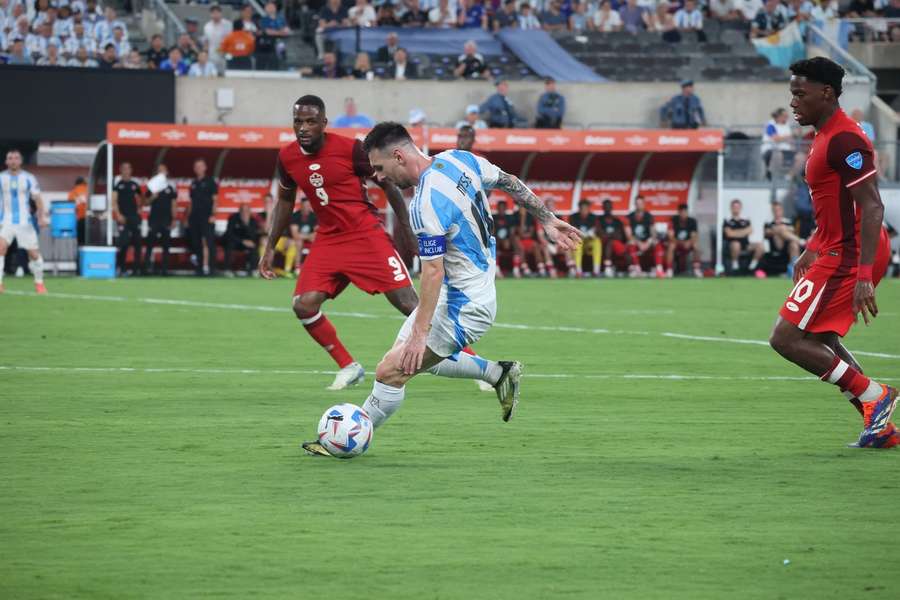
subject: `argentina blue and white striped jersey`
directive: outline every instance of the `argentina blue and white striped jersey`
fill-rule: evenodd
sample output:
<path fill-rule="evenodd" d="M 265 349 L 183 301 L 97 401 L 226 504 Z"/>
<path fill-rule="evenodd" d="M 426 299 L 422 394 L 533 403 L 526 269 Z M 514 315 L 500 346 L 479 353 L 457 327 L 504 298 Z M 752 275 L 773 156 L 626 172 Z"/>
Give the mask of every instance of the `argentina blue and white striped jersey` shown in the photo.
<path fill-rule="evenodd" d="M 487 197 L 499 178 L 500 169 L 485 159 L 466 151 L 450 150 L 436 155 L 430 167 L 422 174 L 409 210 L 412 228 L 418 238 L 420 259 L 426 261 L 442 257 L 444 261 L 445 277 L 444 285 L 452 292 L 460 292 L 471 301 L 486 305 L 495 301 L 496 247 Z"/>
<path fill-rule="evenodd" d="M 40 189 L 36 178 L 31 174 L 25 171 L 20 171 L 14 175 L 8 170 L 4 170 L 0 175 L 0 225 L 23 225 L 31 223 L 29 201 L 32 195 L 39 193 Z"/>

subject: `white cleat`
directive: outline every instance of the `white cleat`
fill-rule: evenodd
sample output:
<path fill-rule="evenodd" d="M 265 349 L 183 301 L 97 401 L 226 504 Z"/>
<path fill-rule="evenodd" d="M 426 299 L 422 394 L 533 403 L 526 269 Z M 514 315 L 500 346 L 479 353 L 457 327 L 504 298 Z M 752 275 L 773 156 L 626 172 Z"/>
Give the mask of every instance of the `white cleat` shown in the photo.
<path fill-rule="evenodd" d="M 503 422 L 508 422 L 512 417 L 517 407 L 519 399 L 519 386 L 522 369 L 522 364 L 517 361 L 497 361 L 504 371 L 494 388 L 501 406 L 502 418 Z"/>
<path fill-rule="evenodd" d="M 493 392 L 495 388 L 491 384 L 485 381 L 481 380 L 476 380 L 476 383 L 481 392 Z"/>
<path fill-rule="evenodd" d="M 364 380 L 365 372 L 362 366 L 357 362 L 353 362 L 340 370 L 337 374 L 332 384 L 325 389 L 331 390 L 342 390 L 360 383 Z"/>

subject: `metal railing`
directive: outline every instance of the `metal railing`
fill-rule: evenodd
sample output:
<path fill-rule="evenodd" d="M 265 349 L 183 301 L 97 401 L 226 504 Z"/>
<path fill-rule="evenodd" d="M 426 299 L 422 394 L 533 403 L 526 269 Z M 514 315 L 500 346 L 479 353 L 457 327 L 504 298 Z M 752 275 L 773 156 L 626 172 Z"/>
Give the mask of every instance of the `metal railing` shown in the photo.
<path fill-rule="evenodd" d="M 854 77 L 863 78 L 868 81 L 871 95 L 875 96 L 877 79 L 875 75 L 865 65 L 850 54 L 832 39 L 830 35 L 813 23 L 808 23 L 810 34 L 810 45 L 817 46 L 828 54 L 830 58 L 844 67 L 849 75 Z"/>
<path fill-rule="evenodd" d="M 162 33 L 166 46 L 169 47 L 176 45 L 179 34 L 186 32 L 186 27 L 179 17 L 168 7 L 164 0 L 146 0 L 147 4 L 164 23 L 164 29 Z"/>
<path fill-rule="evenodd" d="M 871 17 L 866 18 L 842 19 L 842 22 L 848 24 L 850 28 L 849 33 L 850 41 L 876 42 L 889 41 L 900 41 L 900 32 L 893 32 L 894 40 L 891 39 L 892 29 L 896 27 L 900 27 L 900 18 L 893 18 Z"/>

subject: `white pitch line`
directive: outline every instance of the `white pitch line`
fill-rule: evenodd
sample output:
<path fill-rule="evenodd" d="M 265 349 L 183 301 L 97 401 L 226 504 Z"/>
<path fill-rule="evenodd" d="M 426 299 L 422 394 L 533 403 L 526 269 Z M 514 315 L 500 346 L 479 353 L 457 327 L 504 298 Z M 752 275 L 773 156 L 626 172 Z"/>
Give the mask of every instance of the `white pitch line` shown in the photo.
<path fill-rule="evenodd" d="M 604 328 L 588 328 L 573 326 L 552 326 L 525 324 L 516 324 L 497 322 L 492 327 L 507 329 L 533 331 L 643 336 L 658 335 L 670 338 L 696 341 L 768 346 L 768 341 L 760 340 L 706 336 L 700 336 L 670 332 L 655 332 L 624 330 L 612 330 Z M 44 298 L 55 298 L 122 302 L 131 301 L 148 304 L 168 305 L 203 308 L 250 311 L 257 311 L 274 313 L 289 312 L 287 307 L 206 302 L 185 300 L 149 298 L 129 298 L 118 296 L 111 296 L 57 293 L 50 293 Z M 328 311 L 331 316 L 371 319 L 390 319 L 401 320 L 406 318 L 401 315 L 393 314 L 380 315 L 372 313 Z M 853 350 L 854 355 L 888 359 L 900 359 L 900 355 L 884 353 Z M 35 292 L 15 291 L 7 291 L 6 294 L 25 296 L 37 296 Z"/>
<path fill-rule="evenodd" d="M 33 372 L 57 372 L 71 374 L 204 374 L 231 375 L 333 375 L 337 371 L 329 370 L 261 369 L 241 369 L 166 367 L 100 367 L 0 365 L 0 371 Z M 600 379 L 688 381 L 817 381 L 818 378 L 811 376 L 739 376 L 684 374 L 585 373 L 556 374 L 550 373 L 523 373 L 525 377 L 539 379 Z M 879 381 L 897 381 L 897 378 L 883 378 Z"/>

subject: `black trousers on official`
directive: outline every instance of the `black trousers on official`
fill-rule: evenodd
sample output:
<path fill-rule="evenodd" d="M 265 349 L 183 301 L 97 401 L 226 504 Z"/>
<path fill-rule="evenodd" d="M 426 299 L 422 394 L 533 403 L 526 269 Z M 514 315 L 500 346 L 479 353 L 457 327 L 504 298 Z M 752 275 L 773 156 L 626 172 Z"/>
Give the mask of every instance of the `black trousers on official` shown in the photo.
<path fill-rule="evenodd" d="M 169 223 L 159 223 L 155 224 L 151 224 L 149 234 L 145 241 L 145 245 L 143 265 L 143 272 L 149 272 L 153 264 L 152 255 L 155 246 L 161 243 L 162 251 L 161 268 L 160 270 L 162 274 L 167 274 L 170 248 L 171 244 L 171 232 Z"/>
<path fill-rule="evenodd" d="M 118 234 L 117 246 L 118 250 L 117 255 L 117 266 L 121 272 L 125 270 L 126 258 L 127 250 L 130 245 L 133 249 L 132 272 L 136 272 L 141 259 L 141 244 L 142 240 L 140 230 L 140 221 L 129 221 L 120 227 Z"/>
<path fill-rule="evenodd" d="M 249 240 L 254 243 L 254 247 L 249 248 L 244 245 L 244 239 L 238 236 L 233 236 L 229 235 L 223 239 L 225 262 L 225 269 L 229 271 L 232 269 L 232 264 L 233 253 L 236 251 L 245 253 L 245 270 L 251 273 L 259 259 L 258 254 L 257 240 Z"/>
<path fill-rule="evenodd" d="M 192 251 L 196 257 L 197 261 L 197 266 L 196 270 L 197 274 L 202 274 L 203 258 L 203 250 L 204 238 L 209 254 L 209 263 L 210 273 L 215 271 L 216 248 L 215 239 L 215 229 L 214 224 L 208 222 L 207 218 L 195 221 L 189 220 L 189 226 L 191 245 Z"/>

